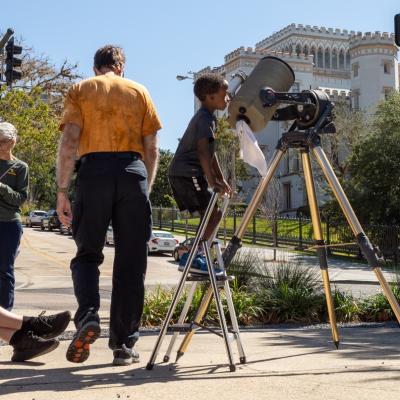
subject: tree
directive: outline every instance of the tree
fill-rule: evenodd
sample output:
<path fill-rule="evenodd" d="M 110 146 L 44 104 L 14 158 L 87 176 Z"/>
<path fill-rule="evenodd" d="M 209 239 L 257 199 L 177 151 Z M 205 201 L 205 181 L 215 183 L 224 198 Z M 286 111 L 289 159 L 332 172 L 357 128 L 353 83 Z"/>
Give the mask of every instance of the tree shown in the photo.
<path fill-rule="evenodd" d="M 19 139 L 15 151 L 16 156 L 27 163 L 30 169 L 30 186 L 29 201 L 45 205 L 49 205 L 53 203 L 55 198 L 55 165 L 58 139 L 59 135 L 57 118 L 49 105 L 42 100 L 41 93 L 38 89 L 29 93 L 22 90 L 16 90 L 8 91 L 4 88 L 0 90 L 0 118 L 11 123 L 17 128 L 19 135 Z"/>
<path fill-rule="evenodd" d="M 345 177 L 348 172 L 349 162 L 353 149 L 367 134 L 370 129 L 366 115 L 363 111 L 352 110 L 347 102 L 343 101 L 340 101 L 335 104 L 334 115 L 334 122 L 336 130 L 336 134 L 322 135 L 323 145 L 327 155 L 338 177 Z"/>
<path fill-rule="evenodd" d="M 157 206 L 170 207 L 174 204 L 173 198 L 172 191 L 169 184 L 168 177 L 168 167 L 172 160 L 174 154 L 168 150 L 164 150 L 160 149 L 159 162 L 158 170 L 150 197 L 153 206 Z"/>
<path fill-rule="evenodd" d="M 63 100 L 70 86 L 78 79 L 82 77 L 78 70 L 78 65 L 69 63 L 68 60 L 64 60 L 61 66 L 54 65 L 46 55 L 37 55 L 31 46 L 25 44 L 23 40 L 19 40 L 17 44 L 23 47 L 21 71 L 22 73 L 22 79 L 16 82 L 13 87 L 17 89 L 21 89 L 29 93 L 37 92 L 39 88 L 42 98 L 48 103 L 53 112 L 60 114 L 62 109 Z"/>
<path fill-rule="evenodd" d="M 355 209 L 362 220 L 380 224 L 400 224 L 400 218 L 400 113 L 400 96 L 399 92 L 393 92 L 389 98 L 378 104 L 372 128 L 372 132 L 354 148 L 354 151 L 349 163 L 350 179 L 346 186 Z"/>
<path fill-rule="evenodd" d="M 23 51 L 21 68 L 23 75 L 22 79 L 16 82 L 11 91 L 4 86 L 0 91 L 0 118 L 14 124 L 19 132 L 19 141 L 15 149 L 15 153 L 17 157 L 28 163 L 30 170 L 30 186 L 29 201 L 43 208 L 53 206 L 56 198 L 55 167 L 58 141 L 59 135 L 58 120 L 61 113 L 63 100 L 66 93 L 75 80 L 81 77 L 77 70 L 77 65 L 64 61 L 60 67 L 53 65 L 47 57 L 42 55 L 36 55 L 31 47 L 27 46 L 22 43 Z"/>
<path fill-rule="evenodd" d="M 339 180 L 342 184 L 348 196 L 352 196 L 353 190 L 347 184 L 350 177 L 350 161 L 356 146 L 366 138 L 371 130 L 371 121 L 363 111 L 356 110 L 352 110 L 347 102 L 343 101 L 339 101 L 335 104 L 334 115 L 334 122 L 337 133 L 326 135 L 321 135 L 323 147 L 332 166 Z M 326 193 L 331 200 L 324 203 L 322 207 L 324 215 L 329 215 L 331 220 L 336 222 L 343 221 L 343 214 L 331 190 L 327 185 L 324 177 L 316 161 L 312 158 L 312 162 L 315 182 L 318 189 Z M 352 198 L 354 201 L 354 193 Z"/>
<path fill-rule="evenodd" d="M 238 137 L 230 127 L 226 118 L 219 118 L 216 131 L 216 153 L 223 173 L 225 178 L 235 192 L 236 188 L 237 180 L 243 180 L 248 178 L 248 173 L 245 164 L 239 157 L 240 145 Z"/>

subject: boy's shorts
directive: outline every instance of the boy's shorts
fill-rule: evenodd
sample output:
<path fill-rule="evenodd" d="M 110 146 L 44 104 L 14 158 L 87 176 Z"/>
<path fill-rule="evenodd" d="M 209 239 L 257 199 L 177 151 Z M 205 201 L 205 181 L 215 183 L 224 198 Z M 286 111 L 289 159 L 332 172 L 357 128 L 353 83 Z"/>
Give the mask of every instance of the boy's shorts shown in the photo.
<path fill-rule="evenodd" d="M 205 211 L 212 196 L 211 192 L 208 189 L 208 184 L 206 180 L 203 176 L 193 177 L 185 177 L 169 176 L 169 180 L 176 203 L 181 211 L 187 210 L 191 213 Z"/>

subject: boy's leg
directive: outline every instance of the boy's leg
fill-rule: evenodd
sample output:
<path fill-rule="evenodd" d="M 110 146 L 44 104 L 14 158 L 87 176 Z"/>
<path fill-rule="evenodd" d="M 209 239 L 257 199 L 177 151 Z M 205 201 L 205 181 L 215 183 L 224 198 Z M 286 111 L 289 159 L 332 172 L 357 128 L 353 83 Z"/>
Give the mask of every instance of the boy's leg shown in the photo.
<path fill-rule="evenodd" d="M 222 212 L 216 206 L 213 210 L 203 236 L 202 240 L 206 240 L 208 241 L 211 237 L 219 223 L 222 217 Z M 200 212 L 202 219 L 204 216 L 205 210 L 204 210 Z"/>

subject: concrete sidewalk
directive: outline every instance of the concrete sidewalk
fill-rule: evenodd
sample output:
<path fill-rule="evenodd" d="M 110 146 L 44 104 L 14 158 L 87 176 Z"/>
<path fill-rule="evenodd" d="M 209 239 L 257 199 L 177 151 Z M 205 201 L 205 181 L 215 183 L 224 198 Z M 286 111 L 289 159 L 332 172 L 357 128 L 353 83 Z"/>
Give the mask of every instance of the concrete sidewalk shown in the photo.
<path fill-rule="evenodd" d="M 156 334 L 144 334 L 137 345 L 141 356 L 141 362 L 128 367 L 115 367 L 111 366 L 112 354 L 107 347 L 107 338 L 102 337 L 92 347 L 92 353 L 88 361 L 82 364 L 70 364 L 65 359 L 65 351 L 70 341 L 62 340 L 59 348 L 53 352 L 27 363 L 10 363 L 11 350 L 9 346 L 0 347 L 1 358 L 0 367 L 0 397 L 8 400 L 109 399 L 175 399 L 230 400 L 241 399 L 336 399 L 398 399 L 400 395 L 400 329 L 394 324 L 373 324 L 360 327 L 345 327 L 340 329 L 341 337 L 340 349 L 336 351 L 332 343 L 329 327 L 297 328 L 283 328 L 260 330 L 246 330 L 241 333 L 248 364 L 237 366 L 237 372 L 229 372 L 226 364 L 227 359 L 222 339 L 208 333 L 198 333 L 194 338 L 185 356 L 180 359 L 178 364 L 166 364 L 161 362 L 169 342 L 167 337 L 157 358 L 157 364 L 151 372 L 145 369 L 156 340 Z"/>

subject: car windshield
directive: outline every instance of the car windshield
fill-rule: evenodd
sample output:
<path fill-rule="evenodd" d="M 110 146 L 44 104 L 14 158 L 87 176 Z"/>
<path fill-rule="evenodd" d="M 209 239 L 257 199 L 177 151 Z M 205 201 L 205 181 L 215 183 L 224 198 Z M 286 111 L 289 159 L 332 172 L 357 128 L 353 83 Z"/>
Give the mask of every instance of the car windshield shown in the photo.
<path fill-rule="evenodd" d="M 155 232 L 153 233 L 155 237 L 166 238 L 173 238 L 173 235 L 169 233 L 165 232 Z"/>

